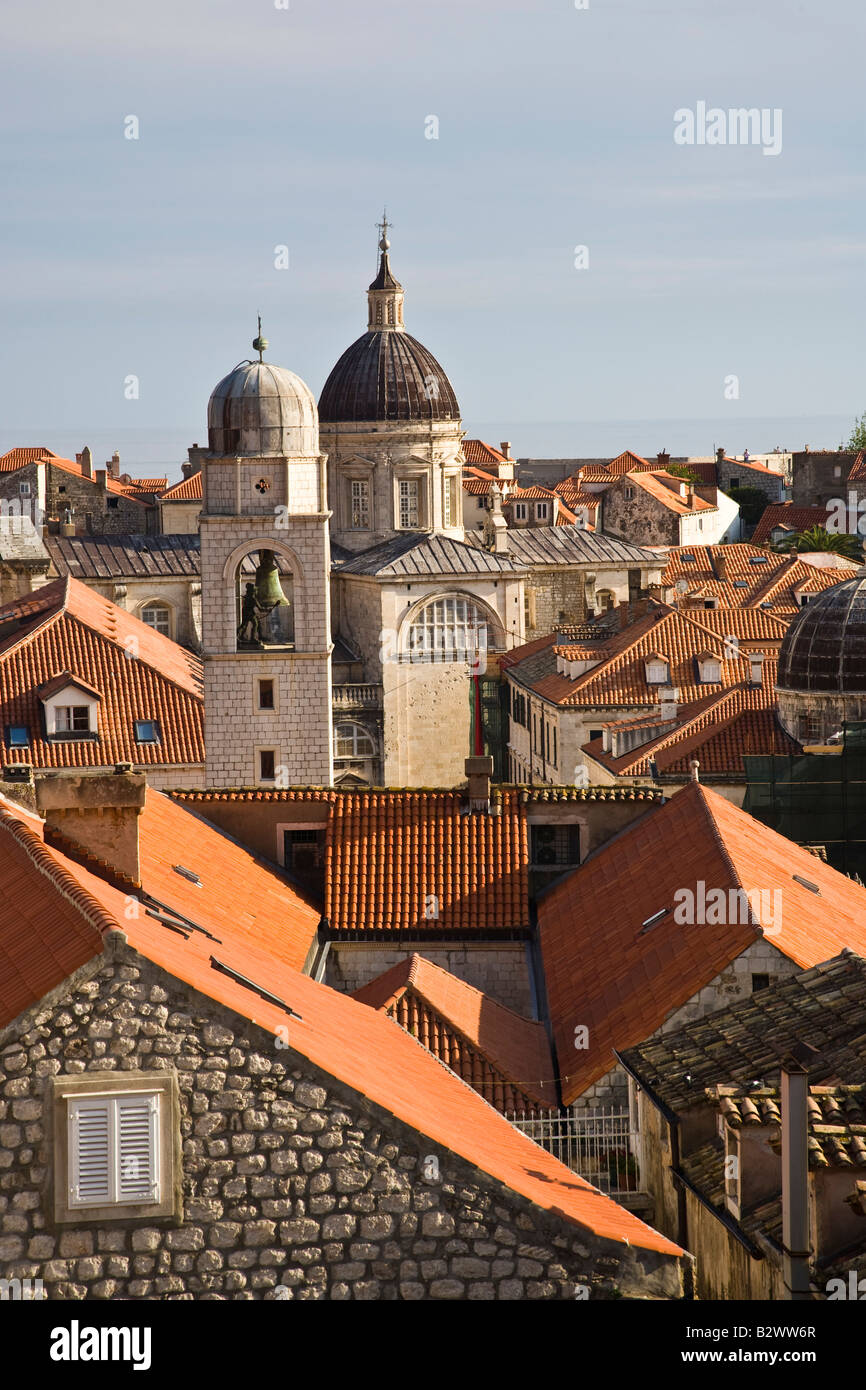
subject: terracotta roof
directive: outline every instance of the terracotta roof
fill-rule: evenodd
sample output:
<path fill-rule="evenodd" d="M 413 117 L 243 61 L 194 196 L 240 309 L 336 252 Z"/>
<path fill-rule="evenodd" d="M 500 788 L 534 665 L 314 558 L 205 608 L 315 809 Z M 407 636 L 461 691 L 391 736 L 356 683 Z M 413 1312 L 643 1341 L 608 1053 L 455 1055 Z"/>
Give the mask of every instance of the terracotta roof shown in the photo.
<path fill-rule="evenodd" d="M 849 472 L 847 482 L 856 482 L 866 480 L 866 461 L 864 461 L 864 452 L 860 450 Z"/>
<path fill-rule="evenodd" d="M 481 474 L 479 470 L 471 470 L 471 473 L 465 470 L 462 479 L 462 489 L 470 495 L 481 496 L 489 496 L 492 484 L 496 484 L 503 490 L 498 479 L 492 476 Z"/>
<path fill-rule="evenodd" d="M 309 909 L 289 886 L 282 885 L 282 920 L 266 933 L 234 918 L 233 903 L 238 881 L 222 869 L 211 869 L 225 837 L 209 827 L 210 842 L 183 847 L 204 882 L 213 874 L 213 885 L 199 889 L 192 921 L 216 927 L 217 943 L 196 931 L 180 935 L 144 913 L 127 920 L 125 896 L 74 862 L 41 844 L 37 819 L 21 812 L 16 824 L 8 814 L 0 815 L 0 844 L 11 838 L 21 889 L 28 902 L 33 931 L 27 937 L 29 949 L 17 996 L 7 1007 L 19 1010 L 22 998 L 33 1005 L 99 948 L 95 932 L 114 929 L 125 933 L 132 948 L 174 977 L 277 1037 L 285 1037 L 285 1011 L 211 965 L 214 958 L 278 996 L 296 1011 L 289 1025 L 290 1048 L 374 1104 L 541 1207 L 602 1238 L 677 1257 L 681 1250 L 595 1189 L 522 1134 L 390 1019 L 293 969 L 274 948 L 287 915 L 296 912 L 307 924 Z M 0 900 L 0 951 L 22 940 L 20 904 L 6 894 Z M 77 909 L 80 921 L 73 925 L 69 915 Z M 69 902 L 72 892 L 81 895 L 80 903 Z M 60 943 L 65 942 L 66 959 L 61 958 Z M 222 910 L 220 923 L 210 914 Z"/>
<path fill-rule="evenodd" d="M 680 496 L 679 491 L 668 485 L 664 480 L 671 479 L 677 486 L 686 480 L 678 479 L 662 470 L 654 470 L 641 473 L 629 473 L 625 475 L 628 479 L 629 485 L 636 485 L 670 510 L 680 515 L 690 515 L 698 511 L 717 510 L 716 506 L 695 494 L 690 498 Z"/>
<path fill-rule="evenodd" d="M 657 463 L 652 463 L 630 450 L 626 450 L 611 461 L 608 466 L 609 471 L 613 476 L 618 476 L 635 471 L 654 470 L 658 467 Z"/>
<path fill-rule="evenodd" d="M 513 462 L 498 450 L 481 440 L 464 438 L 462 442 L 463 454 L 467 463 L 481 465 L 496 463 Z"/>
<path fill-rule="evenodd" d="M 167 477 L 144 479 L 118 479 L 125 493 L 134 495 L 139 493 L 151 495 L 161 493 L 167 486 Z"/>
<path fill-rule="evenodd" d="M 613 1067 L 613 1051 L 633 1047 L 656 1032 L 676 1009 L 688 1002 L 761 935 L 802 969 L 811 967 L 849 947 L 866 953 L 866 890 L 700 784 L 691 783 L 664 805 L 634 824 L 539 899 L 538 916 L 547 988 L 563 1082 L 563 1101 L 568 1104 Z M 680 924 L 676 919 L 683 889 L 697 893 L 700 881 L 710 890 L 755 892 L 758 888 L 769 894 L 758 913 L 764 923 L 734 921 L 725 925 Z M 577 1025 L 589 1028 L 589 1049 L 576 1052 L 574 1040 Z M 819 888 L 818 895 L 796 879 L 794 874 Z M 769 905 L 781 905 L 781 923 Z"/>
<path fill-rule="evenodd" d="M 188 477 L 184 478 L 168 487 L 160 496 L 160 501 L 179 501 L 194 500 L 201 501 L 203 496 L 203 480 L 202 471 L 198 470 Z"/>
<path fill-rule="evenodd" d="M 866 1085 L 810 1085 L 807 1109 L 809 1166 L 814 1169 L 833 1167 L 866 1168 Z M 781 1095 L 779 1086 L 750 1087 L 717 1085 L 708 1089 L 707 1100 L 720 1111 L 729 1127 L 736 1129 L 763 1126 L 777 1127 L 777 1133 L 768 1141 L 775 1150 L 780 1151 Z M 865 1064 L 860 1074 L 866 1074 Z"/>
<path fill-rule="evenodd" d="M 606 482 L 610 483 L 614 480 L 609 468 L 607 465 L 586 465 L 580 469 L 576 475 L 582 484 L 589 482 Z"/>
<path fill-rule="evenodd" d="M 508 499 L 524 500 L 526 499 L 549 500 L 553 498 L 555 494 L 553 490 L 539 485 L 532 485 L 524 487 L 515 484 L 509 490 Z"/>
<path fill-rule="evenodd" d="M 502 791 L 500 815 L 467 814 L 466 796 L 460 792 L 362 792 L 335 798 L 328 828 L 329 867 L 326 882 L 326 918 L 334 932 L 398 931 L 477 934 L 493 929 L 522 931 L 529 926 L 528 881 L 528 840 L 525 813 L 515 791 Z"/>
<path fill-rule="evenodd" d="M 798 533 L 816 526 L 824 528 L 828 517 L 828 511 L 825 507 L 805 506 L 795 506 L 790 502 L 781 502 L 768 505 L 759 519 L 751 536 L 751 543 L 756 546 L 769 544 L 772 530 L 778 528 Z"/>
<path fill-rule="evenodd" d="M 809 1070 L 815 1083 L 842 1078 L 852 1083 L 866 1081 L 866 960 L 848 949 L 808 969 L 784 978 L 726 1008 L 710 1013 L 680 1028 L 650 1037 L 625 1050 L 619 1049 L 625 1063 L 652 1095 L 673 1113 L 707 1102 L 707 1088 L 721 1082 L 745 1086 L 754 1081 L 769 1081 L 779 1076 L 781 1061 L 794 1044 L 806 1039 L 818 1047 L 819 1055 Z"/>
<path fill-rule="evenodd" d="M 59 457 L 51 451 L 42 446 L 13 448 L 0 457 L 0 472 L 6 472 L 15 471 L 34 462 L 46 460 L 56 461 Z"/>
<path fill-rule="evenodd" d="M 697 477 L 703 486 L 718 486 L 717 466 L 715 461 L 689 461 L 679 466 L 687 468 Z"/>
<path fill-rule="evenodd" d="M 52 466 L 90 482 L 95 486 L 97 486 L 96 469 L 92 478 L 85 476 L 81 463 L 60 457 L 52 456 L 44 461 Z M 128 491 L 125 485 L 106 474 L 106 490 L 114 495 L 125 496 L 145 508 L 154 505 L 144 497 L 136 496 L 134 491 Z"/>
<path fill-rule="evenodd" d="M 556 1107 L 558 1100 L 554 1069 L 544 1024 L 523 1017 L 414 952 L 352 995 L 356 1000 L 387 1013 L 500 1111 Z"/>
<path fill-rule="evenodd" d="M 536 695 L 561 707 L 591 708 L 644 708 L 658 703 L 660 686 L 647 683 L 646 662 L 661 654 L 669 663 L 669 678 L 664 684 L 678 688 L 680 704 L 687 705 L 706 698 L 707 686 L 700 681 L 696 657 L 707 645 L 719 656 L 723 688 L 749 681 L 749 661 L 744 649 L 736 659 L 729 654 L 722 632 L 703 622 L 705 611 L 687 615 L 661 604 L 654 604 L 647 614 L 620 630 L 607 633 L 597 647 L 580 644 L 575 648 L 558 640 L 551 642 L 548 662 L 534 663 L 524 672 L 519 668 L 523 648 L 508 653 L 507 668 L 512 678 L 532 689 Z M 596 654 L 600 663 L 574 679 L 557 671 L 557 653 L 579 659 Z M 774 633 L 763 648 L 770 656 L 778 649 L 780 637 Z M 736 633 L 737 622 L 728 623 L 726 631 Z"/>
<path fill-rule="evenodd" d="M 802 557 L 782 555 L 748 543 L 721 545 L 671 547 L 662 583 L 673 587 L 679 579 L 687 580 L 691 592 L 706 598 L 715 597 L 723 607 L 756 607 L 764 603 L 771 606 L 773 614 L 789 619 L 800 611 L 794 595 L 795 587 L 812 580 L 820 591 L 853 576 L 854 569 L 850 567 L 837 570 L 809 565 Z M 720 579 L 720 564 L 726 564 L 726 580 Z"/>
<path fill-rule="evenodd" d="M 0 742 L 0 763 L 28 761 L 41 768 L 104 766 L 127 760 L 137 765 L 198 764 L 204 761 L 201 663 L 197 658 L 77 580 L 66 577 L 45 586 L 21 600 L 0 606 L 0 726 L 27 726 L 30 746 L 11 748 Z M 38 689 L 65 671 L 101 693 L 97 738 L 59 739 L 45 737 Z M 159 725 L 160 743 L 137 743 L 134 720 L 155 720 Z"/>

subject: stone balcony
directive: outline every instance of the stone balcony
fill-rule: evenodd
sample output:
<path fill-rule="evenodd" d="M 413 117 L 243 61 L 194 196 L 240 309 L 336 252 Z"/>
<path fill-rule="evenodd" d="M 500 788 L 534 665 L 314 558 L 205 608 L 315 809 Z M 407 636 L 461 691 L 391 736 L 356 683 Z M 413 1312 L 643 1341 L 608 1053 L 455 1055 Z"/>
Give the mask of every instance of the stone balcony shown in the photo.
<path fill-rule="evenodd" d="M 383 709 L 383 685 L 374 683 L 347 683 L 332 686 L 332 705 L 335 711 L 340 711 L 366 709 Z"/>

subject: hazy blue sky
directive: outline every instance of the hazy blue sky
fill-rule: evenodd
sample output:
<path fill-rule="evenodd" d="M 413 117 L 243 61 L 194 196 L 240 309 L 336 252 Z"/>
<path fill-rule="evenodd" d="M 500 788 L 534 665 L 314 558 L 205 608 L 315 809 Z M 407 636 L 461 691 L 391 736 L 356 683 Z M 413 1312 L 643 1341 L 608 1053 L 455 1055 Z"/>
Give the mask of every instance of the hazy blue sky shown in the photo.
<path fill-rule="evenodd" d="M 437 355 L 454 383 L 466 422 L 498 438 L 520 429 L 520 452 L 551 452 L 549 422 L 567 422 L 572 454 L 594 452 L 588 421 L 699 421 L 692 447 L 706 451 L 729 419 L 729 449 L 837 440 L 834 424 L 866 409 L 862 314 L 866 257 L 862 68 L 866 14 L 861 0 L 667 0 L 593 0 L 581 11 L 569 0 L 291 0 L 287 11 L 268 0 L 4 0 L 0 13 L 2 172 L 0 208 L 0 445 L 46 441 L 69 429 L 68 449 L 104 432 L 156 430 L 202 440 L 207 396 L 217 380 L 249 351 L 260 309 L 274 360 L 298 371 L 318 393 L 332 363 L 365 326 L 365 289 L 375 268 L 376 221 L 384 201 L 393 220 L 392 262 L 405 287 L 407 327 Z M 675 145 L 674 111 L 712 106 L 782 109 L 782 150 L 773 158 L 756 146 Z M 792 422 L 788 438 L 741 438 L 747 416 Z M 128 373 L 140 378 L 140 400 L 123 398 Z M 290 269 L 274 269 L 274 247 L 289 246 Z M 574 269 L 574 246 L 589 246 L 589 269 Z M 728 374 L 739 376 L 739 401 L 723 398 Z M 624 428 L 621 446 L 656 447 Z M 123 138 L 128 115 L 141 122 L 138 141 Z M 439 118 L 439 139 L 424 138 L 429 115 Z"/>

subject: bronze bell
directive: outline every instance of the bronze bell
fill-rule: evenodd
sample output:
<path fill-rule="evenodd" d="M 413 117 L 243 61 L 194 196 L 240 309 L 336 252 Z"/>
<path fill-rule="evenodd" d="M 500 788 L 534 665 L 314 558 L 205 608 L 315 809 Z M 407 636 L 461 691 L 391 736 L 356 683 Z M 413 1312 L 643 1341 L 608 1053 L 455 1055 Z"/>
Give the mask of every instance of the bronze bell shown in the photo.
<path fill-rule="evenodd" d="M 288 602 L 282 590 L 275 556 L 273 551 L 266 549 L 260 552 L 260 561 L 255 573 L 255 583 L 256 601 L 260 608 L 270 611 L 281 605 L 288 606 Z"/>

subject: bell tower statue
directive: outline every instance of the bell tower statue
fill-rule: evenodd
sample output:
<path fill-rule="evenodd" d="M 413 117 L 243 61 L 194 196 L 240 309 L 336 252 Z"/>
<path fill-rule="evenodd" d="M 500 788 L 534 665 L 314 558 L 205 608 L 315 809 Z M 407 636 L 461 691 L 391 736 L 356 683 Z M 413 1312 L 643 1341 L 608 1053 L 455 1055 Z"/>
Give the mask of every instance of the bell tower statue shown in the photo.
<path fill-rule="evenodd" d="M 203 457 L 203 500 L 200 520 L 205 711 L 205 782 L 207 787 L 279 787 L 333 784 L 331 677 L 329 517 L 327 506 L 326 456 L 320 453 L 316 401 L 302 380 L 289 371 L 262 361 L 267 347 L 260 330 L 253 344 L 259 359 L 242 362 L 217 385 L 208 403 L 208 450 Z"/>

